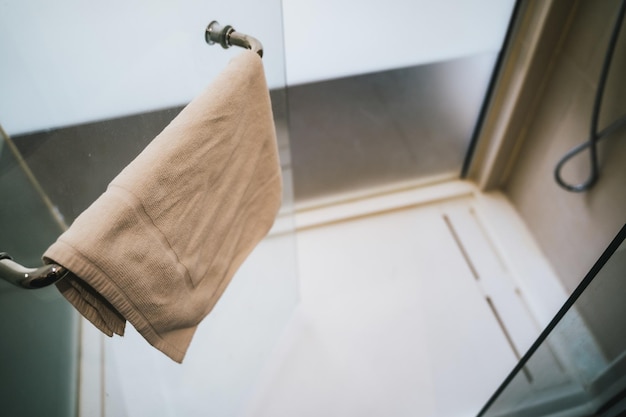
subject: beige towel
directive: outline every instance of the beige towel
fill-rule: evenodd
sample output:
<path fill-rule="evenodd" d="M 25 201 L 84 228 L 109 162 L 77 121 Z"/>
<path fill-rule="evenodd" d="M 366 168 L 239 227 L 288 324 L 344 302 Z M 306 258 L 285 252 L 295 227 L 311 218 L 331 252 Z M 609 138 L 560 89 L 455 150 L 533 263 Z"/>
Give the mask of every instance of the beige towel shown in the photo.
<path fill-rule="evenodd" d="M 55 262 L 68 268 L 73 273 L 57 285 L 62 294 L 88 319 L 107 335 L 122 334 L 127 319 L 147 341 L 177 362 L 182 361 L 199 322 L 211 311 L 235 272 L 254 247 L 267 233 L 273 223 L 281 202 L 281 180 L 271 106 L 261 60 L 254 52 L 246 51 L 233 59 L 228 66 L 202 94 L 191 102 L 146 148 L 143 152 L 110 183 L 105 193 L 94 202 L 44 254 L 45 262 Z"/>

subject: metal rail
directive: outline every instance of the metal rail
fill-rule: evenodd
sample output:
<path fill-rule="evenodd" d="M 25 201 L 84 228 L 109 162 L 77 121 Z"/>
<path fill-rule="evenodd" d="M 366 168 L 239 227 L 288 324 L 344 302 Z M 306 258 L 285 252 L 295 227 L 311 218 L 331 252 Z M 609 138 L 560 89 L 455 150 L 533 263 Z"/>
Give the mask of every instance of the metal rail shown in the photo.
<path fill-rule="evenodd" d="M 27 268 L 14 261 L 6 252 L 0 252 L 0 279 L 22 288 L 31 289 L 35 289 L 45 287 L 53 284 L 64 278 L 70 272 L 65 268 L 56 264 L 50 264 L 42 266 L 38 268 Z M 222 26 L 216 21 L 212 21 L 207 27 L 205 33 L 205 39 L 207 43 L 211 45 L 217 43 L 226 49 L 232 46 L 238 46 L 251 50 L 256 53 L 261 57 L 263 56 L 263 47 L 260 41 L 253 37 L 236 31 L 231 25 Z"/>
<path fill-rule="evenodd" d="M 27 268 L 13 261 L 11 257 L 6 253 L 0 251 L 0 279 L 22 288 L 31 289 L 36 289 L 48 286 L 53 284 L 64 278 L 69 271 L 61 266 L 54 264 L 45 265 L 38 268 Z"/>

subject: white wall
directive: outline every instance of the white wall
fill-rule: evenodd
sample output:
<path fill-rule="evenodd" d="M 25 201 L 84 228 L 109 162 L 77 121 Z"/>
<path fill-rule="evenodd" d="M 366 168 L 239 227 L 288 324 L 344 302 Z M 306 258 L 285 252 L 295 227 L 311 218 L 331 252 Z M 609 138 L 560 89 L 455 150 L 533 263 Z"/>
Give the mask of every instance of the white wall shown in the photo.
<path fill-rule="evenodd" d="M 225 2 L 192 0 L 175 1 L 151 0 L 92 2 L 65 0 L 50 2 L 39 0 L 7 0 L 0 3 L 0 122 L 9 134 L 17 134 L 174 106 L 188 102 L 217 74 L 237 51 L 206 46 L 203 35 L 206 24 L 215 19 L 260 39 L 266 50 L 264 61 L 270 88 L 283 87 L 287 76 L 289 85 L 442 60 L 500 49 L 514 0 L 390 0 L 383 2 L 348 0 L 284 0 L 284 10 L 279 0 Z M 284 21 L 284 39 L 281 17 Z"/>

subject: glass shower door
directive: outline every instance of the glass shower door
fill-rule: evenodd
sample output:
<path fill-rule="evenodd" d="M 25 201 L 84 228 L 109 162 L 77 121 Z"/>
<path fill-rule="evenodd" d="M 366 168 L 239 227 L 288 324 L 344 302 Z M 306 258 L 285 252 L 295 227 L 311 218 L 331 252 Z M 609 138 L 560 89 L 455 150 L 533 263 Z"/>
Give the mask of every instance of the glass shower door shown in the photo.
<path fill-rule="evenodd" d="M 150 1 L 83 4 L 65 0 L 50 4 L 29 0 L 0 4 L 0 48 L 10 65 L 0 67 L 0 119 L 24 161 L 22 169 L 2 146 L 0 218 L 0 247 L 25 266 L 38 266 L 44 249 L 60 235 L 59 221 L 69 224 L 103 192 L 111 179 L 139 153 L 241 50 L 237 48 L 226 49 L 205 44 L 204 31 L 209 22 L 216 19 L 260 40 L 264 47 L 263 63 L 270 88 L 284 182 L 283 204 L 272 231 L 249 256 L 210 315 L 201 323 L 182 366 L 153 349 L 129 325 L 124 338 L 108 339 L 79 317 L 54 288 L 26 291 L 0 283 L 0 323 L 16 333 L 30 331 L 24 341 L 2 336 L 2 400 L 13 396 L 16 403 L 28 402 L 34 409 L 15 414 L 7 411 L 13 402 L 0 401 L 0 414 L 34 416 L 232 416 L 242 412 L 297 302 L 296 261 L 290 153 L 287 132 L 281 1 L 230 3 L 211 1 L 154 2 Z M 48 204 L 26 179 L 24 165 L 37 180 Z M 55 409 L 46 398 L 50 397 L 63 404 Z M 50 363 L 61 369 L 53 374 Z M 5 367 L 5 358 L 15 359 Z"/>

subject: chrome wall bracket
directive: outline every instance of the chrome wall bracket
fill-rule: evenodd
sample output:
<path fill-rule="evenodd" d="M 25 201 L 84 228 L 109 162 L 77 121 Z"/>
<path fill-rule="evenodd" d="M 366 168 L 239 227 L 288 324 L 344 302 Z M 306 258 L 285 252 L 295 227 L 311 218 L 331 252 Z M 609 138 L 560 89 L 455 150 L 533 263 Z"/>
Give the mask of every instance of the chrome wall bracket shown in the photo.
<path fill-rule="evenodd" d="M 237 46 L 252 50 L 252 51 L 257 53 L 260 57 L 263 57 L 263 47 L 260 41 L 251 36 L 237 32 L 231 25 L 222 26 L 218 21 L 212 21 L 207 27 L 205 31 L 205 40 L 209 45 L 220 44 L 225 50 L 232 46 Z"/>

